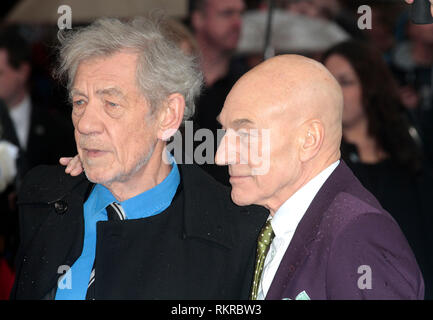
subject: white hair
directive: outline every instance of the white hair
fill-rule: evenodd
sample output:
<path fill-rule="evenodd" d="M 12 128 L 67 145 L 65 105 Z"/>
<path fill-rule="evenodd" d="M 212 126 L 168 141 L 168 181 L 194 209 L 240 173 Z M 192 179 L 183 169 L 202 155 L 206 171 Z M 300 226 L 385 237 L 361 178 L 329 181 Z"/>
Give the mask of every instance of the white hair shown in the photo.
<path fill-rule="evenodd" d="M 186 105 L 185 109 L 184 120 L 192 116 L 195 108 L 194 99 L 199 95 L 203 80 L 197 57 L 184 53 L 174 42 L 164 35 L 164 19 L 147 18 L 139 17 L 126 22 L 113 18 L 102 18 L 97 20 L 90 25 L 76 30 L 59 34 L 60 46 L 59 59 L 59 66 L 54 74 L 56 78 L 66 80 L 68 90 L 70 91 L 79 63 L 90 58 L 108 56 L 123 50 L 131 50 L 138 54 L 137 70 L 136 75 L 137 85 L 152 108 L 154 112 L 171 93 L 179 93 L 183 95 Z"/>

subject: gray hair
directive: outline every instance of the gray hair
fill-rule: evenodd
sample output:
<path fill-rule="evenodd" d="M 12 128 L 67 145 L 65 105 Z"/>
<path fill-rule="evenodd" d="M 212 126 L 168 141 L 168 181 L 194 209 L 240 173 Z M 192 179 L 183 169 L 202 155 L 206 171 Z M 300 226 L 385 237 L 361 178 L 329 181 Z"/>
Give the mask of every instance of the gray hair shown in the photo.
<path fill-rule="evenodd" d="M 59 56 L 59 65 L 53 74 L 56 78 L 66 80 L 67 89 L 70 90 L 79 64 L 85 60 L 96 57 L 108 56 L 123 50 L 131 50 L 138 54 L 136 78 L 138 86 L 154 112 L 171 93 L 179 93 L 183 95 L 186 105 L 185 109 L 184 120 L 192 116 L 195 108 L 195 98 L 199 95 L 203 80 L 197 57 L 185 53 L 171 40 L 164 33 L 164 18 L 147 18 L 139 17 L 127 22 L 124 22 L 114 18 L 102 18 L 97 20 L 90 25 L 77 30 L 59 34 L 60 45 Z"/>

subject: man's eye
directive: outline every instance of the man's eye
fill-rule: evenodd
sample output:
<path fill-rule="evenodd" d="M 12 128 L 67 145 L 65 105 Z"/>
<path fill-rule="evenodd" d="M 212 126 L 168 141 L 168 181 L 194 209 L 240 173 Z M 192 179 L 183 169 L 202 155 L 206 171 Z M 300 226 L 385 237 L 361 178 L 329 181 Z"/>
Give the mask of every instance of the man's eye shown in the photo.
<path fill-rule="evenodd" d="M 77 100 L 73 101 L 73 106 L 78 106 L 76 107 L 83 106 L 85 102 L 83 101 L 85 100 Z"/>
<path fill-rule="evenodd" d="M 111 107 L 117 107 L 120 106 L 116 103 L 108 101 L 106 101 L 106 104 Z"/>
<path fill-rule="evenodd" d="M 248 137 L 249 135 L 249 131 L 247 130 L 238 130 L 237 133 L 242 137 Z"/>
<path fill-rule="evenodd" d="M 342 79 L 339 81 L 341 86 L 344 87 L 346 87 L 351 86 L 355 84 L 355 81 L 350 79 Z"/>

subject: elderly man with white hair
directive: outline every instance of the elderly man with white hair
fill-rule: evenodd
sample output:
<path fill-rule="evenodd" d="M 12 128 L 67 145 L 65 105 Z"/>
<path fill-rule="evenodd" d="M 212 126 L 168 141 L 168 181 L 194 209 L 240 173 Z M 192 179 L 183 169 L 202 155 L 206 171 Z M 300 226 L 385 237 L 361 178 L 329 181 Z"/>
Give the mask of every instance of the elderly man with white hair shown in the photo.
<path fill-rule="evenodd" d="M 195 166 L 178 165 L 165 150 L 166 141 L 193 111 L 195 98 L 200 91 L 202 77 L 194 58 L 185 54 L 162 34 L 161 21 L 139 18 L 129 22 L 122 22 L 116 19 L 101 19 L 88 26 L 68 34 L 62 39 L 58 76 L 66 79 L 72 105 L 72 118 L 77 148 L 85 173 L 77 176 L 68 176 L 61 167 L 46 166 L 38 167 L 27 175 L 19 195 L 21 244 L 18 257 L 17 274 L 12 299 L 247 299 L 253 274 L 255 254 L 255 241 L 266 218 L 265 210 L 254 206 L 241 208 L 231 203 L 229 191 Z"/>

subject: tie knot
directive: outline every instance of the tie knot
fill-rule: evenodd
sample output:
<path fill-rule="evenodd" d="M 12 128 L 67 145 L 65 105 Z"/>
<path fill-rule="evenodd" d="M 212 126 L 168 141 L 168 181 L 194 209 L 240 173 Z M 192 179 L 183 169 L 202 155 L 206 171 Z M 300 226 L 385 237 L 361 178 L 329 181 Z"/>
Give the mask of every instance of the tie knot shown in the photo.
<path fill-rule="evenodd" d="M 271 219 L 269 219 L 264 226 L 261 231 L 258 238 L 258 248 L 259 252 L 264 253 L 269 247 L 275 235 L 273 231 L 271 223 Z"/>
<path fill-rule="evenodd" d="M 106 207 L 107 215 L 109 221 L 124 220 L 126 219 L 126 215 L 125 212 L 122 207 L 119 203 L 113 202 Z"/>

